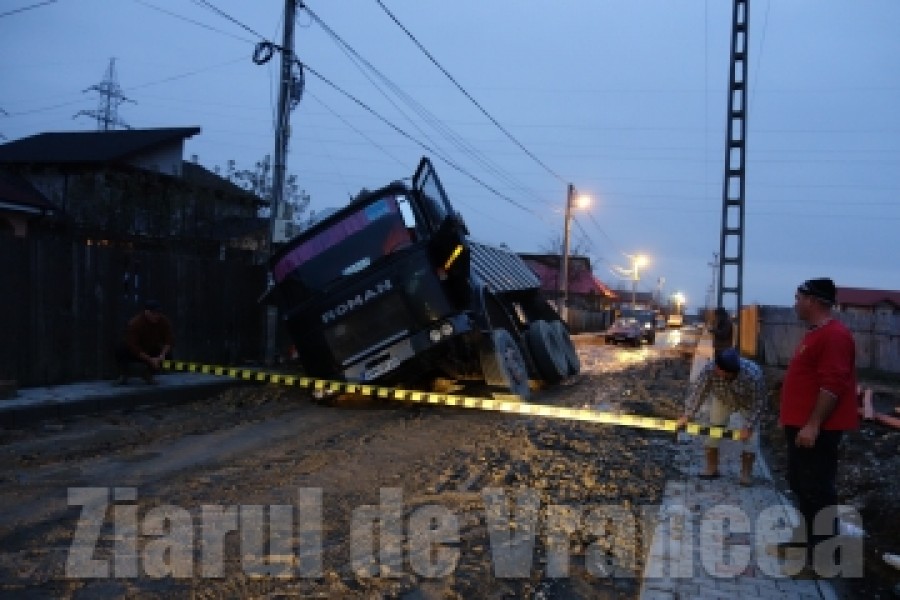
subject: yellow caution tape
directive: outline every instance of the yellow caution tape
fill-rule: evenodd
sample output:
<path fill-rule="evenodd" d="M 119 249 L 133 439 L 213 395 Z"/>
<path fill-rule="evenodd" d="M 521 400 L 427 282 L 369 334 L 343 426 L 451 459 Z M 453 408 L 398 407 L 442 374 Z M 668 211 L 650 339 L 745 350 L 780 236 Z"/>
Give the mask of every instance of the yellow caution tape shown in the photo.
<path fill-rule="evenodd" d="M 403 389 L 350 382 L 327 380 L 249 369 L 215 366 L 181 361 L 163 360 L 162 367 L 169 370 L 202 373 L 273 384 L 298 387 L 324 393 L 348 393 L 400 401 L 440 405 L 576 421 L 625 426 L 651 430 L 675 432 L 679 431 L 677 420 L 636 415 L 605 412 L 587 408 L 564 407 L 497 399 Z M 688 434 L 713 438 L 740 440 L 740 431 L 714 426 L 705 426 L 689 422 L 684 429 Z"/>

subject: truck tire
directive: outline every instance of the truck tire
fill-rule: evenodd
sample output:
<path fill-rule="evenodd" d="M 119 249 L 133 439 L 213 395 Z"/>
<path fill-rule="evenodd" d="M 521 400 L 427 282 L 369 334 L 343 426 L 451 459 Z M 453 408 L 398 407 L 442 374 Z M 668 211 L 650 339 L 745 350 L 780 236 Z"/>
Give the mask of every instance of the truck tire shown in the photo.
<path fill-rule="evenodd" d="M 563 353 L 566 359 L 568 370 L 568 376 L 577 375 L 581 369 L 581 365 L 579 356 L 566 326 L 560 321 L 555 321 L 550 324 L 557 332 L 560 340 Z"/>
<path fill-rule="evenodd" d="M 525 334 L 525 339 L 541 378 L 548 383 L 557 383 L 568 375 L 569 367 L 565 353 L 559 333 L 548 321 L 537 320 L 531 324 Z"/>
<path fill-rule="evenodd" d="M 482 370 L 487 385 L 501 386 L 507 388 L 511 393 L 526 399 L 530 397 L 527 367 L 521 351 L 511 334 L 506 329 L 494 329 L 491 334 L 490 346 L 482 348 L 480 358 Z"/>

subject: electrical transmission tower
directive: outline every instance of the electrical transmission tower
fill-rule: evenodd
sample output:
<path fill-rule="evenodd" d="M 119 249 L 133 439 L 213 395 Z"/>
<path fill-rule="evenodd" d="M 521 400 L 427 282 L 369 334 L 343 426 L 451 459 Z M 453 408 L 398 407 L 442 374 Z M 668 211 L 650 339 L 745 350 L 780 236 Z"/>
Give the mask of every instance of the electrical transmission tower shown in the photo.
<path fill-rule="evenodd" d="M 747 112 L 748 8 L 748 0 L 734 0 L 733 8 L 727 138 L 723 192 L 719 271 L 719 285 L 716 306 L 725 308 L 739 319 L 742 306 L 742 285 L 744 238 L 746 121 Z M 730 295 L 732 302 L 725 304 L 725 295 Z M 737 343 L 740 348 L 740 328 L 738 328 Z"/>
<path fill-rule="evenodd" d="M 103 131 L 115 130 L 117 126 L 128 129 L 132 128 L 118 117 L 118 107 L 122 102 L 136 102 L 124 96 L 118 82 L 115 70 L 115 58 L 111 58 L 103 81 L 82 91 L 97 91 L 100 95 L 98 109 L 92 111 L 84 110 L 78 112 L 74 117 L 84 115 L 95 119 L 97 123 L 97 131 Z"/>

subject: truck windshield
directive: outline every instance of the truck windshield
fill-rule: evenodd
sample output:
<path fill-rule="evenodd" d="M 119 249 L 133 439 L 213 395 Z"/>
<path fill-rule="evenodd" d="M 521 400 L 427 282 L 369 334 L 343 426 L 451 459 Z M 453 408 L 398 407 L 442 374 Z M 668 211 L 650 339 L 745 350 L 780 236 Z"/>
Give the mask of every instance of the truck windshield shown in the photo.
<path fill-rule="evenodd" d="M 304 292 L 317 291 L 336 279 L 362 271 L 381 258 L 406 247 L 414 241 L 415 225 L 407 198 L 403 195 L 391 195 L 374 199 L 364 204 L 310 236 L 301 235 L 301 240 L 276 263 L 272 271 L 277 283 L 299 284 Z"/>

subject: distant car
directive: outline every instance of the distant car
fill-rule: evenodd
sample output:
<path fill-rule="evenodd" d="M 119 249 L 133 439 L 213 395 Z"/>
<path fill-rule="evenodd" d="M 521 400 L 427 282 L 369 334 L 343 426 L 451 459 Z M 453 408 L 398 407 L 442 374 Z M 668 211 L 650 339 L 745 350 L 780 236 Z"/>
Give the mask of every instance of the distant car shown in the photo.
<path fill-rule="evenodd" d="M 644 333 L 642 325 L 636 318 L 631 317 L 619 318 L 609 327 L 604 334 L 605 343 L 611 344 L 626 343 L 639 348 L 644 337 Z"/>
<path fill-rule="evenodd" d="M 656 314 L 654 310 L 640 308 L 636 309 L 624 308 L 621 313 L 620 318 L 633 318 L 637 320 L 642 329 L 642 336 L 645 341 L 651 345 L 655 344 L 656 328 Z"/>
<path fill-rule="evenodd" d="M 667 326 L 670 328 L 678 328 L 682 327 L 683 323 L 683 315 L 679 314 L 669 314 L 667 321 Z"/>

